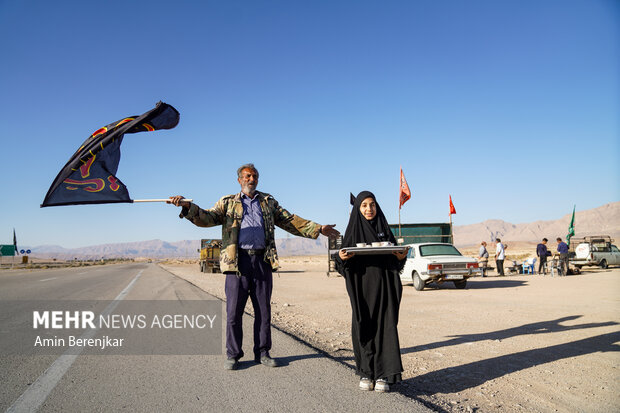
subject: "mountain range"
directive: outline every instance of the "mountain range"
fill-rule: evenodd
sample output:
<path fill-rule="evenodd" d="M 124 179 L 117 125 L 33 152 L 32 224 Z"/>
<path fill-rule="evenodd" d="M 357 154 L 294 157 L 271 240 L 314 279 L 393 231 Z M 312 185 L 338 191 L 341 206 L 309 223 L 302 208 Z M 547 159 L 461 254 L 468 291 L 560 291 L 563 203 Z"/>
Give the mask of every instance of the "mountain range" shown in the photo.
<path fill-rule="evenodd" d="M 504 241 L 519 241 L 538 242 L 544 237 L 554 241 L 558 236 L 565 240 L 573 213 L 568 213 L 558 220 L 542 221 L 536 221 L 531 223 L 513 224 L 500 220 L 488 220 L 481 223 L 453 227 L 455 246 L 468 246 L 477 244 L 483 241 L 494 242 L 496 237 Z M 608 235 L 617 240 L 620 236 L 620 202 L 614 202 L 596 208 L 575 213 L 575 236 L 580 237 L 591 235 Z"/>
<path fill-rule="evenodd" d="M 161 258 L 190 257 L 194 258 L 198 256 L 199 240 L 186 240 L 175 242 L 169 242 L 161 240 L 150 240 L 148 241 L 98 245 L 69 249 L 54 245 L 44 245 L 31 248 L 33 257 L 42 258 L 54 258 L 64 260 L 77 258 L 82 259 L 94 259 L 123 257 L 130 258 Z M 566 236 L 571 218 L 571 213 L 559 219 L 547 221 L 538 221 L 530 223 L 514 224 L 497 219 L 489 220 L 475 224 L 453 227 L 455 245 L 462 247 L 475 245 L 483 241 L 493 241 L 499 237 L 505 242 L 515 241 L 536 242 L 545 237 L 550 240 Z M 576 212 L 575 217 L 576 237 L 588 235 L 609 235 L 615 239 L 620 238 L 620 202 L 613 202 L 594 209 Z M 278 251 L 281 256 L 302 255 L 318 255 L 327 253 L 327 238 L 321 236 L 316 240 L 295 237 L 276 240 Z"/>

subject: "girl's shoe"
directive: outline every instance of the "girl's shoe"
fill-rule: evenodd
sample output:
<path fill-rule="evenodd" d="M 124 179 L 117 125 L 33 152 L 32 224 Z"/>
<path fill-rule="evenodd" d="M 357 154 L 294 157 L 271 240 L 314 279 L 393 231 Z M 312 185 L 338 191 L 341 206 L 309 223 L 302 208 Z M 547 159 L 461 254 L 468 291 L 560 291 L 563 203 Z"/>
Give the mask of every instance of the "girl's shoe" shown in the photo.
<path fill-rule="evenodd" d="M 360 390 L 369 391 L 373 390 L 374 386 L 374 381 L 368 378 L 361 378 L 359 385 Z"/>
<path fill-rule="evenodd" d="M 389 384 L 388 384 L 386 379 L 378 379 L 376 382 L 374 389 L 377 392 L 389 392 Z"/>

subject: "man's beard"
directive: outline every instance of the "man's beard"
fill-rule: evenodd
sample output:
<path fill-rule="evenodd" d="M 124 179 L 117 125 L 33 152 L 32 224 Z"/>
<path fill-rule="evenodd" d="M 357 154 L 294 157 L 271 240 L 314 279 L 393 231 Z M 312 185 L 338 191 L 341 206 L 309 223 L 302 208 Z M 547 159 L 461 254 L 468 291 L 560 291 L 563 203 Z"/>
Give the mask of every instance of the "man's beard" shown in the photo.
<path fill-rule="evenodd" d="M 256 184 L 252 185 L 248 184 L 242 184 L 242 192 L 246 194 L 251 196 L 254 195 L 254 194 L 256 190 Z"/>

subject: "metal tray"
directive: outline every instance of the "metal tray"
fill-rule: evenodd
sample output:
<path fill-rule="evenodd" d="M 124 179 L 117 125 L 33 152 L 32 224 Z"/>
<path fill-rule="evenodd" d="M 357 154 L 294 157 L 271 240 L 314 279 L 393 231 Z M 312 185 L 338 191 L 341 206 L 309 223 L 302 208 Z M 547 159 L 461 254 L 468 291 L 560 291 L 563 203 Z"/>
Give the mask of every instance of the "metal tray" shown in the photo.
<path fill-rule="evenodd" d="M 370 255 L 391 254 L 394 252 L 402 251 L 406 251 L 410 248 L 406 246 L 387 246 L 383 247 L 353 247 L 341 248 L 345 251 L 361 255 Z"/>

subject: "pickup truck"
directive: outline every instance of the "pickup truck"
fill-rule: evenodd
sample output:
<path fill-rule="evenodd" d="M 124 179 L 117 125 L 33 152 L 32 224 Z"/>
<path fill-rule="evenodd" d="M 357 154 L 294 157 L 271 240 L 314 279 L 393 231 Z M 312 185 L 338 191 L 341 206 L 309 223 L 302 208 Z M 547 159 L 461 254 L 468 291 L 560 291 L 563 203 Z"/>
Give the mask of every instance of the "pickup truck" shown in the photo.
<path fill-rule="evenodd" d="M 570 254 L 570 264 L 580 269 L 584 266 L 598 266 L 605 269 L 610 265 L 620 265 L 620 252 L 617 246 L 610 244 L 614 241 L 608 236 L 591 236 L 584 238 L 573 240 L 575 246 L 574 254 Z"/>
<path fill-rule="evenodd" d="M 452 244 L 444 243 L 429 242 L 427 243 L 420 243 L 408 244 L 410 247 L 405 265 L 400 275 L 401 282 L 406 283 L 412 282 L 415 289 L 419 291 L 423 290 L 426 285 L 433 282 L 440 283 L 447 281 L 452 281 L 457 289 L 466 289 L 467 279 L 472 276 L 481 275 L 481 269 L 476 259 L 463 256 Z"/>

